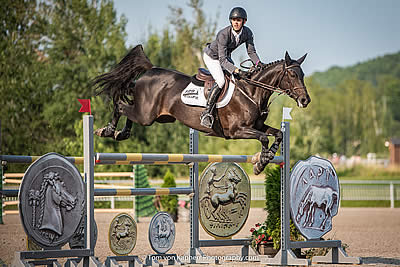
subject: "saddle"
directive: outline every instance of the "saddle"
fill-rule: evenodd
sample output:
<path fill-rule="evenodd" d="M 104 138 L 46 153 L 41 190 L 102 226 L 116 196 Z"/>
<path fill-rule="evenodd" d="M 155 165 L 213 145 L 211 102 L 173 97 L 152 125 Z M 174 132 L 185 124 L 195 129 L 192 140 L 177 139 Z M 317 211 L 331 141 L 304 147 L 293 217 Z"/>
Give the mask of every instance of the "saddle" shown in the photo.
<path fill-rule="evenodd" d="M 208 70 L 203 68 L 199 68 L 197 74 L 193 76 L 192 75 L 191 82 L 196 85 L 204 87 L 204 95 L 207 100 L 208 96 L 215 82 L 215 81 L 211 74 Z M 220 94 L 217 101 L 221 101 L 227 92 L 230 80 L 229 81 L 230 75 L 230 73 L 225 70 L 224 71 L 225 83 L 221 93 Z"/>

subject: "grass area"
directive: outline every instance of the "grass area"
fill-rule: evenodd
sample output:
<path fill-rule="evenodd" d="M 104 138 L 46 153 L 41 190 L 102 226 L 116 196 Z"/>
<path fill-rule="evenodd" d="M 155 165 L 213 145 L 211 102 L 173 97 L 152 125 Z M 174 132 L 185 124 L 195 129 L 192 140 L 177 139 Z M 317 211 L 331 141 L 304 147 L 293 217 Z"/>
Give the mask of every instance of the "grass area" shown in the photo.
<path fill-rule="evenodd" d="M 18 205 L 6 205 L 8 206 L 4 206 L 3 209 L 4 211 L 9 210 L 18 210 Z"/>
<path fill-rule="evenodd" d="M 253 208 L 265 208 L 265 205 L 266 201 L 264 200 L 252 200 L 251 203 L 250 207 Z"/>
<path fill-rule="evenodd" d="M 370 180 L 381 181 L 387 180 L 396 181 L 400 181 L 400 176 L 372 176 L 374 177 L 368 176 L 339 176 L 338 174 L 339 180 L 360 180 L 364 181 L 365 180 L 372 181 Z"/>
<path fill-rule="evenodd" d="M 133 202 L 131 201 L 115 201 L 114 206 L 115 204 L 115 209 L 132 209 L 133 207 Z M 94 203 L 94 207 L 97 208 L 106 209 L 111 208 L 111 202 L 109 201 L 97 201 Z"/>
<path fill-rule="evenodd" d="M 341 203 L 341 207 L 385 207 L 390 208 L 390 202 L 389 200 L 385 200 L 367 201 L 358 201 L 346 200 L 342 200 Z M 400 208 L 400 201 L 398 200 L 396 200 L 394 204 L 395 209 L 396 208 Z"/>
<path fill-rule="evenodd" d="M 400 167 L 394 167 L 372 166 L 366 166 L 358 165 L 351 168 L 338 168 L 337 173 L 340 180 L 400 180 Z"/>

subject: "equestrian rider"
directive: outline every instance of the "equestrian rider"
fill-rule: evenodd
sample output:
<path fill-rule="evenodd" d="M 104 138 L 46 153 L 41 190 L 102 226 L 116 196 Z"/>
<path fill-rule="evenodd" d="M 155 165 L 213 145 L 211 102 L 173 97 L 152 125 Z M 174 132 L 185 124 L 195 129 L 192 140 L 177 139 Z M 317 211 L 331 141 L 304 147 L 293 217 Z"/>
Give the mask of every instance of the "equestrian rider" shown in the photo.
<path fill-rule="evenodd" d="M 207 102 L 206 110 L 202 113 L 200 118 L 202 126 L 212 128 L 214 118 L 212 114 L 216 104 L 219 95 L 225 83 L 224 73 L 222 67 L 237 78 L 241 78 L 245 76 L 246 73 L 235 67 L 231 55 L 232 51 L 242 44 L 246 43 L 247 52 L 254 65 L 257 65 L 260 61 L 255 49 L 252 32 L 248 27 L 244 26 L 247 20 L 247 13 L 242 7 L 236 7 L 231 10 L 229 17 L 231 24 L 220 31 L 218 33 L 215 40 L 207 45 L 204 50 L 203 59 L 212 76 L 216 82 L 210 92 Z"/>

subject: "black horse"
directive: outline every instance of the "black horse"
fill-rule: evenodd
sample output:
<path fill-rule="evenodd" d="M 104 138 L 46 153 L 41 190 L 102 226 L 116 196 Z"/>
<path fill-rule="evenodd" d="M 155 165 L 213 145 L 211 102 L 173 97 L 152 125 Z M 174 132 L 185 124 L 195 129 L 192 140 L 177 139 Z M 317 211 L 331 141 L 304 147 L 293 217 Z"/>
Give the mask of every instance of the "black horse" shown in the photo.
<path fill-rule="evenodd" d="M 228 105 L 217 110 L 217 118 L 212 129 L 207 128 L 200 125 L 200 115 L 204 108 L 185 105 L 181 99 L 181 93 L 191 81 L 191 77 L 178 71 L 154 67 L 143 51 L 142 45 L 137 45 L 109 72 L 94 78 L 94 86 L 99 90 L 97 94 L 105 93 L 113 99 L 114 109 L 112 122 L 106 126 L 95 131 L 98 136 L 105 137 L 111 137 L 117 140 L 127 139 L 130 135 L 132 122 L 147 126 L 152 125 L 155 121 L 161 123 L 169 123 L 178 120 L 187 126 L 205 133 L 210 136 L 222 137 L 226 139 L 258 139 L 262 145 L 262 150 L 254 166 L 254 173 L 259 174 L 274 156 L 282 140 L 282 131 L 264 124 L 269 112 L 268 107 L 270 97 L 274 92 L 283 93 L 294 99 L 299 107 L 305 108 L 311 101 L 304 84 L 304 74 L 300 66 L 306 55 L 296 60 L 292 60 L 286 51 L 285 59 L 276 62 L 254 66 L 248 72 L 248 77 L 235 80 L 235 90 L 233 96 Z M 115 128 L 121 115 L 128 117 L 127 122 L 123 130 L 117 132 Z M 273 143 L 269 148 L 268 135 L 276 137 Z"/>

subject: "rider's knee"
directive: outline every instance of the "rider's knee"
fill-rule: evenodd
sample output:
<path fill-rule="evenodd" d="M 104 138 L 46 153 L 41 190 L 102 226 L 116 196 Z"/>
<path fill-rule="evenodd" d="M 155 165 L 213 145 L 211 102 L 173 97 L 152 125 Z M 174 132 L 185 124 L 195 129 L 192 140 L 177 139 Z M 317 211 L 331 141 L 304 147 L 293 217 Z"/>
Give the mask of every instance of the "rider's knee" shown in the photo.
<path fill-rule="evenodd" d="M 223 77 L 217 77 L 215 80 L 219 88 L 223 88 L 223 87 L 225 83 L 225 78 Z"/>

